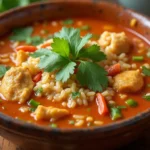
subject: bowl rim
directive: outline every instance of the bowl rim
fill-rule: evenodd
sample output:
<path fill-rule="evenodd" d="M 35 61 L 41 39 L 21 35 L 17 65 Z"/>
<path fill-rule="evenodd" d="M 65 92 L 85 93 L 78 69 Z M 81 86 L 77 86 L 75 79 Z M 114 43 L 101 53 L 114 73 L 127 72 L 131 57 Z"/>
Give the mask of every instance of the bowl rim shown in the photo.
<path fill-rule="evenodd" d="M 30 123 L 26 123 L 28 122 L 21 121 L 5 114 L 0 112 L 0 126 L 2 126 L 6 129 L 10 131 L 11 129 L 7 129 L 8 128 L 3 126 L 10 123 L 15 126 L 20 126 L 27 130 L 29 130 L 29 129 L 34 131 L 35 130 L 39 132 L 62 134 L 66 134 L 81 133 L 81 132 L 86 133 L 103 133 L 113 131 L 117 129 L 123 128 L 127 126 L 132 126 L 147 118 L 150 118 L 150 108 L 143 111 L 134 116 L 127 119 L 125 119 L 112 123 L 107 124 L 107 125 L 89 128 L 51 128 L 46 126 Z M 54 3 L 77 3 L 84 3 L 85 5 L 88 3 L 104 3 L 108 5 L 114 5 L 118 7 L 126 10 L 132 13 L 134 13 L 146 19 L 150 22 L 150 18 L 147 16 L 130 9 L 124 7 L 119 5 L 118 3 L 114 3 L 103 1 L 97 2 L 99 1 L 94 0 L 88 1 L 75 0 L 69 1 L 60 0 L 54 1 L 56 0 L 52 0 L 50 1 L 46 1 L 33 3 L 27 6 L 14 8 L 5 12 L 0 14 L 0 22 L 3 17 L 9 16 L 9 15 L 18 11 L 21 13 L 24 10 L 29 8 L 36 7 L 40 5 L 44 5 Z M 14 131 L 18 131 L 19 133 L 19 129 Z M 24 132 L 23 134 L 25 134 Z"/>

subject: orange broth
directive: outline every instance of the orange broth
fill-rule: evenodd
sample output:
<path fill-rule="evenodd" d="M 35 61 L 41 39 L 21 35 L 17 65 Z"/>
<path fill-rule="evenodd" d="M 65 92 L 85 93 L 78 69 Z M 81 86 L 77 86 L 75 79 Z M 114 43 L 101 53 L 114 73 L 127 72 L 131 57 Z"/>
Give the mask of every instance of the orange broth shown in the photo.
<path fill-rule="evenodd" d="M 81 20 L 83 25 L 88 25 L 92 28 L 91 29 L 90 31 L 82 31 L 81 34 L 83 35 L 89 32 L 91 33 L 100 35 L 101 33 L 105 31 L 105 29 L 103 29 L 108 27 L 106 26 L 111 26 L 111 28 L 108 28 L 108 31 L 115 32 L 120 32 L 124 31 L 128 37 L 131 43 L 133 43 L 133 38 L 141 38 L 136 35 L 132 33 L 127 29 L 117 24 L 112 24 L 98 20 L 87 18 L 76 18 L 74 19 L 74 23 L 73 25 L 69 25 L 68 27 L 72 26 L 76 28 L 81 27 L 77 24 Z M 30 116 L 31 112 L 25 113 L 20 112 L 19 109 L 22 106 L 28 106 L 28 104 L 26 103 L 21 105 L 16 102 L 13 102 L 1 99 L 0 106 L 0 112 L 1 112 L 14 118 L 23 120 L 37 124 L 42 125 L 46 125 L 46 126 L 50 124 L 50 122 L 45 120 L 37 121 L 35 121 L 33 117 Z M 132 98 L 136 100 L 138 102 L 138 106 L 134 108 L 131 108 L 127 106 L 127 109 L 122 109 L 123 119 L 125 119 L 134 116 L 150 107 L 150 102 L 147 101 L 142 98 L 145 93 L 149 92 L 150 87 L 146 86 L 150 82 L 150 78 L 146 77 L 145 78 L 145 87 L 143 89 L 140 93 L 132 94 L 128 94 L 128 98 Z M 110 115 L 105 116 L 101 116 L 98 112 L 97 103 L 94 101 L 87 106 L 78 106 L 74 108 L 69 109 L 70 113 L 71 114 L 87 115 L 92 116 L 93 116 L 95 120 L 100 120 L 104 122 L 103 126 L 104 125 L 109 124 L 114 122 L 113 120 L 112 122 Z M 51 21 L 42 22 L 34 23 L 32 26 L 34 27 L 34 31 L 33 35 L 39 35 L 43 36 L 43 34 L 41 34 L 41 30 L 48 30 L 50 34 L 52 34 L 59 31 L 62 27 L 62 25 L 61 20 L 56 20 L 57 24 L 57 26 L 52 26 Z M 8 37 L 8 35 L 3 37 L 0 40 L 5 42 L 5 44 L 4 45 L 0 45 L 0 53 L 3 54 L 14 51 L 11 45 L 13 45 L 12 44 Z M 65 108 L 59 102 L 57 103 L 52 102 L 43 97 L 41 98 L 40 98 L 33 95 L 30 97 L 36 100 L 40 102 L 42 105 L 47 106 L 54 106 L 60 108 Z M 78 128 L 68 123 L 68 120 L 72 120 L 72 119 L 71 115 L 70 116 L 61 119 L 57 121 L 57 126 L 61 128 Z M 116 93 L 113 99 L 117 104 L 118 105 L 125 105 L 125 100 L 124 100 L 119 97 L 119 93 Z M 129 52 L 130 62 L 132 62 L 131 57 L 131 56 L 135 55 L 139 55 L 135 46 L 133 46 L 132 50 Z M 143 54 L 139 54 L 144 56 L 144 61 L 148 63 L 150 63 L 150 59 L 146 58 L 146 53 L 141 53 Z M 145 62 L 133 62 L 135 63 L 139 66 L 143 64 Z M 147 43 L 142 39 L 141 39 L 144 43 L 147 48 L 149 47 L 148 43 Z M 15 65 L 12 63 L 8 64 L 11 65 Z M 86 124 L 82 127 L 87 127 Z"/>

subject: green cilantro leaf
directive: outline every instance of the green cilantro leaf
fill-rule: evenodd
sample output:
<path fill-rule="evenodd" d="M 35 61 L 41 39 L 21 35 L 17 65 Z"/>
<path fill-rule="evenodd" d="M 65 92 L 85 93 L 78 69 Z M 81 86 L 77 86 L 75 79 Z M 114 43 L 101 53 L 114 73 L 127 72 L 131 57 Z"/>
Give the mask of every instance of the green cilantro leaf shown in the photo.
<path fill-rule="evenodd" d="M 75 70 L 76 63 L 72 62 L 70 62 L 64 66 L 56 75 L 56 80 L 59 81 L 66 82 L 70 77 L 70 75 L 74 73 L 74 68 Z"/>
<path fill-rule="evenodd" d="M 33 31 L 33 28 L 31 27 L 28 27 L 24 28 L 18 28 L 13 30 L 13 34 L 14 35 L 10 36 L 10 40 L 17 41 L 26 41 L 26 39 L 30 37 Z"/>
<path fill-rule="evenodd" d="M 54 41 L 51 45 L 53 51 L 61 55 L 61 56 L 68 57 L 69 57 L 70 50 L 69 47 L 68 41 L 64 39 L 57 38 L 53 38 L 53 42 Z"/>
<path fill-rule="evenodd" d="M 0 78 L 2 78 L 8 70 L 10 68 L 3 66 L 5 65 L 0 65 Z"/>
<path fill-rule="evenodd" d="M 72 92 L 72 99 L 77 99 L 75 98 L 80 97 L 80 92 Z"/>
<path fill-rule="evenodd" d="M 40 69 L 44 69 L 47 72 L 49 72 L 59 69 L 69 63 L 69 60 L 66 58 L 48 49 L 40 49 L 35 52 L 36 53 L 30 54 L 30 56 L 35 58 L 40 57 L 40 61 L 39 66 Z"/>
<path fill-rule="evenodd" d="M 51 51 L 51 54 L 47 56 L 46 55 L 41 57 L 40 59 L 40 63 L 39 64 L 40 69 L 44 69 L 44 71 L 49 72 L 51 72 L 55 70 L 59 69 L 64 66 L 69 62 L 69 60 L 56 53 Z"/>
<path fill-rule="evenodd" d="M 150 76 L 150 69 L 149 69 L 144 66 L 142 66 L 142 73 L 147 76 Z"/>
<path fill-rule="evenodd" d="M 26 39 L 26 43 L 28 44 L 31 44 L 36 46 L 44 42 L 44 39 L 40 36 L 35 36 L 31 37 L 27 37 Z"/>
<path fill-rule="evenodd" d="M 71 25 L 75 22 L 71 19 L 67 19 L 62 22 L 64 25 Z"/>
<path fill-rule="evenodd" d="M 78 57 L 78 55 L 80 51 L 85 45 L 92 36 L 92 34 L 88 34 L 84 36 L 81 39 L 80 35 L 80 31 L 79 29 L 69 28 L 64 27 L 61 31 L 55 34 L 55 37 L 63 38 L 67 40 L 70 46 L 70 50 L 73 56 Z"/>
<path fill-rule="evenodd" d="M 102 92 L 104 88 L 105 89 L 107 87 L 108 83 L 107 72 L 104 70 L 105 69 L 96 64 L 91 62 L 82 61 L 79 66 L 78 68 L 77 77 L 77 78 L 82 86 L 88 86 L 91 90 L 98 91 Z"/>
<path fill-rule="evenodd" d="M 85 58 L 89 58 L 94 61 L 97 62 L 97 61 L 101 61 L 106 59 L 106 55 L 102 52 L 100 51 L 100 47 L 97 45 L 95 44 L 87 48 L 84 48 L 81 52 L 80 50 L 79 56 Z"/>
<path fill-rule="evenodd" d="M 103 68 L 94 62 L 100 61 L 106 59 L 106 57 L 104 53 L 100 51 L 100 47 L 96 45 L 93 45 L 88 47 L 84 47 L 92 35 L 91 34 L 87 34 L 87 35 L 81 38 L 80 35 L 80 31 L 79 29 L 69 28 L 65 28 L 65 27 L 58 33 L 56 33 L 54 38 L 53 39 L 52 48 L 51 50 L 47 49 L 40 49 L 33 53 L 30 53 L 30 56 L 35 58 L 38 57 L 40 58 L 39 67 L 41 69 L 43 69 L 48 72 L 56 71 L 56 80 L 60 81 L 65 82 L 70 78 L 71 74 L 75 74 L 77 76 L 77 80 L 79 81 L 82 86 L 85 86 L 95 91 L 100 91 L 100 92 L 107 87 L 108 83 L 107 73 L 104 68 Z M 87 58 L 92 60 L 93 62 L 84 61 L 83 62 L 81 58 Z M 80 62 L 79 66 L 77 63 Z M 76 68 L 77 72 L 75 70 Z"/>

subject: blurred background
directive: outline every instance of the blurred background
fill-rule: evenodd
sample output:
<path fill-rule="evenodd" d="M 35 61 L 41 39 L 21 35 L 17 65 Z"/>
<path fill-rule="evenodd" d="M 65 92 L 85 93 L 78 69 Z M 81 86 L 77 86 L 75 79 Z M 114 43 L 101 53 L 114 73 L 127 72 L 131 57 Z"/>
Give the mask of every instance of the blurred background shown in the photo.
<path fill-rule="evenodd" d="M 150 17 L 150 0 L 104 0 L 103 1 L 107 1 L 116 3 L 120 4 L 125 7 L 133 9 L 137 11 L 146 15 L 149 15 Z M 25 6 L 30 4 L 31 3 L 42 1 L 47 1 L 45 0 L 0 0 L 0 12 L 3 12 L 15 7 Z M 102 0 L 92 0 L 95 1 L 102 1 Z M 70 1 L 68 0 L 66 0 L 68 1 Z M 71 2 L 72 0 L 70 0 Z M 72 1 L 76 1 L 74 0 Z M 85 0 L 81 0 L 83 1 Z"/>

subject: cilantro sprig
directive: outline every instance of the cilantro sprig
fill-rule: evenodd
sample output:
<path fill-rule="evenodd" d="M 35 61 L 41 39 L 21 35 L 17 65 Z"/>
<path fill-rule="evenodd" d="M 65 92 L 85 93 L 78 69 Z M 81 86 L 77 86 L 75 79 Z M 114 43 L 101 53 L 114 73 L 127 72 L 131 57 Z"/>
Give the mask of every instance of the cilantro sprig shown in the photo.
<path fill-rule="evenodd" d="M 0 78 L 2 78 L 9 69 L 10 68 L 3 65 L 0 65 Z"/>
<path fill-rule="evenodd" d="M 97 91 L 102 91 L 107 87 L 108 83 L 107 73 L 104 68 L 98 65 L 97 62 L 101 61 L 106 59 L 106 58 L 105 54 L 101 51 L 99 46 L 95 44 L 90 46 L 86 45 L 89 40 L 92 36 L 91 34 L 88 34 L 82 37 L 80 37 L 80 31 L 79 29 L 69 28 L 64 27 L 60 32 L 56 33 L 53 39 L 53 43 L 51 45 L 52 49 L 51 50 L 47 49 L 40 49 L 30 55 L 31 57 L 40 58 L 39 67 L 45 71 L 49 72 L 56 71 L 56 80 L 64 82 L 66 82 L 75 71 L 76 68 L 77 70 L 76 77 L 79 83 L 83 86 L 85 86 L 92 90 Z"/>

